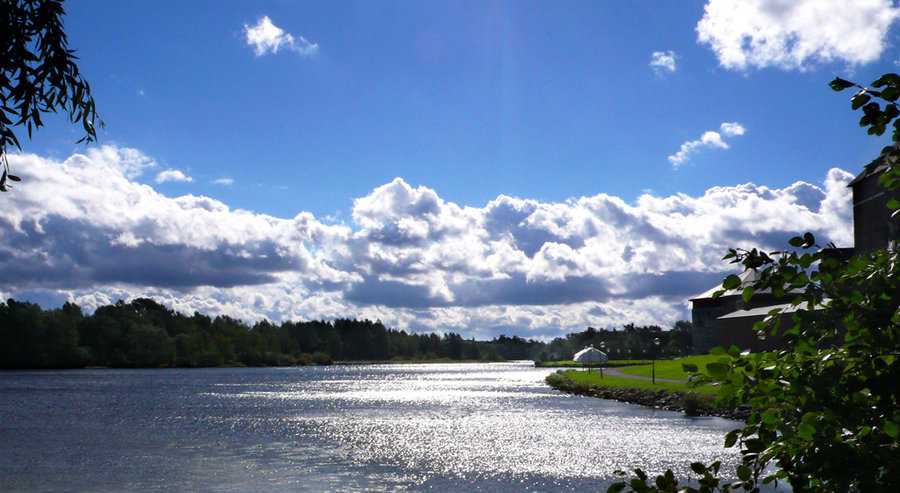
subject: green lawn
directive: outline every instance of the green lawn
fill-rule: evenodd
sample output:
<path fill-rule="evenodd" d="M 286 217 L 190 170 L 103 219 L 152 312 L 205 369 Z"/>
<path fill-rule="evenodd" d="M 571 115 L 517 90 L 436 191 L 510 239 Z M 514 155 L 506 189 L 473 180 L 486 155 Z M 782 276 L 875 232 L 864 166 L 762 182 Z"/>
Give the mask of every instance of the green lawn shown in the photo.
<path fill-rule="evenodd" d="M 697 365 L 698 369 L 705 370 L 706 364 L 717 361 L 722 356 L 706 355 L 700 356 L 693 356 L 671 360 L 660 360 L 655 362 L 656 377 L 670 379 L 686 380 L 689 376 L 682 368 L 682 363 L 691 363 Z M 652 364 L 643 364 L 641 365 L 618 369 L 619 372 L 638 376 L 651 377 Z"/>
<path fill-rule="evenodd" d="M 570 360 L 565 361 L 559 361 L 535 362 L 535 367 L 574 367 L 581 368 L 583 364 Z M 616 367 L 633 365 L 646 363 L 646 360 L 614 360 L 602 364 L 603 367 Z M 594 364 L 593 367 L 597 368 L 599 364 Z"/>
<path fill-rule="evenodd" d="M 719 389 L 715 386 L 692 387 L 686 383 L 656 382 L 654 385 L 651 381 L 605 376 L 601 377 L 600 373 L 595 371 L 590 373 L 578 370 L 563 371 L 564 376 L 572 380 L 573 382 L 583 384 L 592 387 L 637 388 L 653 390 L 666 390 L 688 392 L 692 391 L 702 394 L 716 394 Z"/>

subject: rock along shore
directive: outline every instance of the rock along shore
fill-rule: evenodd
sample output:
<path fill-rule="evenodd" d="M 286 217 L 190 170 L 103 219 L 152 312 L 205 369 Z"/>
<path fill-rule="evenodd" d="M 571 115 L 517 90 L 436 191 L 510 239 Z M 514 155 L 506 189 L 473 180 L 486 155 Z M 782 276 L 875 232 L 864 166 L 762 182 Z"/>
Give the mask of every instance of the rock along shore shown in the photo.
<path fill-rule="evenodd" d="M 560 373 L 555 373 L 548 377 L 546 381 L 554 389 L 571 394 L 614 400 L 669 411 L 679 411 L 691 416 L 715 416 L 734 420 L 743 421 L 750 415 L 750 407 L 742 406 L 735 409 L 723 407 L 713 407 L 714 396 L 666 390 L 652 390 L 637 388 L 621 388 L 589 386 L 577 383 Z"/>

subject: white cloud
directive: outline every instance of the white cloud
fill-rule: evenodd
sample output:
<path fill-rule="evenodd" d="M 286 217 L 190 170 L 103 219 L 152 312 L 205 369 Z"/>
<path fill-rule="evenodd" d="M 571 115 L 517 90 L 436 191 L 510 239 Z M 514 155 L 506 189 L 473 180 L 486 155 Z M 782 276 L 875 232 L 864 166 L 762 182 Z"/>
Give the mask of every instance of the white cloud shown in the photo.
<path fill-rule="evenodd" d="M 729 136 L 733 136 L 742 135 L 746 132 L 743 126 L 736 122 L 729 123 L 727 122 L 721 124 L 720 129 L 724 135 Z"/>
<path fill-rule="evenodd" d="M 172 182 L 192 182 L 193 178 L 185 175 L 182 171 L 174 169 L 167 169 L 157 174 L 157 175 L 154 181 L 157 183 Z"/>
<path fill-rule="evenodd" d="M 888 42 L 887 35 L 899 12 L 891 0 L 849 0 L 833 1 L 811 0 L 709 0 L 704 15 L 696 27 L 699 42 L 710 46 L 722 66 L 729 69 L 765 68 L 770 66 L 786 69 L 804 69 L 811 64 L 838 61 L 854 65 L 866 64 L 879 59 Z"/>
<path fill-rule="evenodd" d="M 247 45 L 252 46 L 257 57 L 270 53 L 274 54 L 283 48 L 296 52 L 302 56 L 312 56 L 318 52 L 318 44 L 309 42 L 303 36 L 295 37 L 273 24 L 268 16 L 264 16 L 254 26 L 244 25 L 244 30 Z"/>
<path fill-rule="evenodd" d="M 214 184 L 223 185 L 228 186 L 233 184 L 234 180 L 231 178 L 221 178 L 213 181 Z"/>
<path fill-rule="evenodd" d="M 660 51 L 652 52 L 650 66 L 658 76 L 666 72 L 672 73 L 676 71 L 676 56 L 674 52 L 670 50 L 666 52 Z"/>
<path fill-rule="evenodd" d="M 679 151 L 675 154 L 668 157 L 669 161 L 676 169 L 688 161 L 690 155 L 703 148 L 712 148 L 727 149 L 728 145 L 722 138 L 723 133 L 727 137 L 739 136 L 745 134 L 745 128 L 737 122 L 727 123 L 720 124 L 720 132 L 714 131 L 707 131 L 697 140 L 688 141 L 682 144 Z"/>
<path fill-rule="evenodd" d="M 107 146 L 60 161 L 29 155 L 10 155 L 9 160 L 24 182 L 5 198 L 9 203 L 0 212 L 0 293 L 15 298 L 39 292 L 48 300 L 70 299 L 90 310 L 121 298 L 151 297 L 179 311 L 229 315 L 247 320 L 319 319 L 351 316 L 381 320 L 395 328 L 462 332 L 466 337 L 491 337 L 501 333 L 534 336 L 559 335 L 589 326 L 602 327 L 627 323 L 667 325 L 686 315 L 686 299 L 718 282 L 730 267 L 719 260 L 730 246 L 782 249 L 790 236 L 809 230 L 823 240 L 847 246 L 851 241 L 848 173 L 833 169 L 822 186 L 799 182 L 778 190 L 750 184 L 713 188 L 698 197 L 642 195 L 635 204 L 604 194 L 556 203 L 500 196 L 480 208 L 460 206 L 442 199 L 434 188 L 412 186 L 398 178 L 353 201 L 353 225 L 329 224 L 306 212 L 286 219 L 234 209 L 217 200 L 191 195 L 169 198 L 134 180 L 135 169 L 153 162 L 135 150 Z M 721 135 L 738 134 L 738 126 L 722 126 Z"/>

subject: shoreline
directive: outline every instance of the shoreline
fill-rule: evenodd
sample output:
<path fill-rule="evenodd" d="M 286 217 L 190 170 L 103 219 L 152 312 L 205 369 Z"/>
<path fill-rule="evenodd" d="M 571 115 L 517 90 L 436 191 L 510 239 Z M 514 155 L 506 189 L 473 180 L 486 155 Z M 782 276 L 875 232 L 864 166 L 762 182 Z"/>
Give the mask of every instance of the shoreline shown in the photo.
<path fill-rule="evenodd" d="M 238 368 L 291 368 L 345 366 L 390 365 L 452 364 L 482 364 L 505 363 L 532 363 L 532 360 L 456 360 L 445 358 L 440 358 L 429 360 L 347 360 L 335 361 L 329 364 L 287 365 L 249 365 L 237 362 L 219 365 L 199 366 L 88 366 L 7 368 L 0 369 L 0 373 L 5 372 L 44 371 L 82 370 L 150 370 L 189 369 L 215 369 Z"/>
<path fill-rule="evenodd" d="M 743 421 L 750 415 L 750 408 L 745 406 L 734 408 L 719 406 L 713 407 L 714 396 L 663 389 L 653 390 L 630 387 L 604 387 L 577 383 L 570 379 L 563 373 L 553 373 L 547 377 L 545 381 L 551 388 L 568 394 L 612 400 L 663 410 L 683 412 L 686 416 L 712 416 L 739 421 Z"/>

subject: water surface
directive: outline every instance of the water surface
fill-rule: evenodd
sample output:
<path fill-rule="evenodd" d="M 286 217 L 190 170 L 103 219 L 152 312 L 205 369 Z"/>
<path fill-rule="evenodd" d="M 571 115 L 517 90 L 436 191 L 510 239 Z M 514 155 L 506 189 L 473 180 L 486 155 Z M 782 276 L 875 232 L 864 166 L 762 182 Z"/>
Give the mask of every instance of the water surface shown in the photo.
<path fill-rule="evenodd" d="M 687 418 L 680 414 L 591 398 L 569 396 L 547 388 L 542 378 L 552 370 L 531 368 L 529 364 L 464 364 L 456 365 L 388 365 L 348 367 L 136 370 L 93 370 L 0 373 L 0 489 L 36 491 L 64 490 L 93 491 L 127 490 L 260 491 L 601 491 L 614 477 L 614 470 L 640 467 L 655 474 L 670 467 L 686 478 L 692 461 L 737 463 L 737 455 L 722 448 L 722 436 L 737 423 L 717 418 Z"/>

